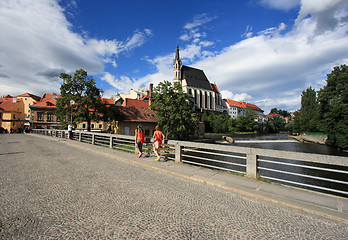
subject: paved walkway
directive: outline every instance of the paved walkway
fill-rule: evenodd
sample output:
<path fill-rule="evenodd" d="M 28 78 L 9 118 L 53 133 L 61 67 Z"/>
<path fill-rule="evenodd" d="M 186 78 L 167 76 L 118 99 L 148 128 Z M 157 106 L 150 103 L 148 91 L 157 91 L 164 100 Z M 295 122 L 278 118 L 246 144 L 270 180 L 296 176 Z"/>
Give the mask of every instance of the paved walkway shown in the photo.
<path fill-rule="evenodd" d="M 0 239 L 228 239 L 348 239 L 348 204 L 347 199 L 260 182 L 232 175 L 172 162 L 155 162 L 153 157 L 138 159 L 135 154 L 130 154 L 110 149 L 67 140 L 35 135 L 8 135 L 0 135 Z"/>

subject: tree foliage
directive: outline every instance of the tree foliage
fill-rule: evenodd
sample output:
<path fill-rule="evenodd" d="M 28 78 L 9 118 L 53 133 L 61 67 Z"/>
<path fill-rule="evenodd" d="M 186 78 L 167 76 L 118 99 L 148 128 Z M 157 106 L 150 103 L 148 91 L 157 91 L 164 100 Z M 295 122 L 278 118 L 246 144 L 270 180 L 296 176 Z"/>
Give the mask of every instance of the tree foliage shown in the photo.
<path fill-rule="evenodd" d="M 337 146 L 341 148 L 348 149 L 348 65 L 341 65 L 340 67 L 336 66 L 330 74 L 328 74 L 327 85 L 318 92 L 319 110 L 321 121 L 321 127 L 328 135 L 328 143 Z"/>
<path fill-rule="evenodd" d="M 277 116 L 273 116 L 275 117 L 268 119 L 267 123 L 265 128 L 266 132 L 271 133 L 278 133 L 285 130 L 285 119 L 281 117 Z"/>
<path fill-rule="evenodd" d="M 166 136 L 172 139 L 185 140 L 192 138 L 197 127 L 197 114 L 193 111 L 189 101 L 190 97 L 188 94 L 184 93 L 179 83 L 173 85 L 168 81 L 163 81 L 165 82 L 160 82 L 158 86 L 154 88 L 153 95 L 151 100 L 151 104 L 150 108 L 155 111 L 158 118 L 158 124 L 163 130 Z"/>
<path fill-rule="evenodd" d="M 60 88 L 60 92 L 61 98 L 57 98 L 57 108 L 56 113 L 57 115 L 65 125 L 70 122 L 70 115 L 72 110 L 73 119 L 73 123 L 78 123 L 83 121 L 87 121 L 87 128 L 89 132 L 90 130 L 91 121 L 100 121 L 100 114 L 103 110 L 103 104 L 101 101 L 101 96 L 103 91 L 96 87 L 94 77 L 88 77 L 86 71 L 82 69 L 76 70 L 73 76 L 65 73 L 61 73 L 60 76 L 63 82 Z M 72 99 L 75 103 L 71 108 L 70 102 Z"/>
<path fill-rule="evenodd" d="M 222 133 L 245 132 L 253 132 L 257 130 L 258 130 L 258 125 L 255 121 L 255 115 L 256 115 L 255 111 L 250 109 L 246 109 L 245 114 L 244 116 L 240 116 L 239 118 L 235 119 L 231 118 L 231 116 L 225 113 L 226 114 L 212 114 L 214 113 L 209 114 L 205 113 L 204 116 L 204 121 L 206 128 L 206 132 L 217 133 Z"/>
<path fill-rule="evenodd" d="M 301 108 L 297 117 L 295 121 L 299 121 L 299 125 L 301 126 L 301 130 L 302 132 L 306 131 L 313 132 L 318 131 L 319 117 L 318 107 L 319 107 L 317 99 L 317 94 L 315 90 L 310 87 L 301 93 Z"/>
<path fill-rule="evenodd" d="M 270 114 L 276 113 L 282 115 L 283 117 L 287 117 L 291 115 L 290 114 L 288 111 L 275 108 L 272 108 L 270 112 Z"/>

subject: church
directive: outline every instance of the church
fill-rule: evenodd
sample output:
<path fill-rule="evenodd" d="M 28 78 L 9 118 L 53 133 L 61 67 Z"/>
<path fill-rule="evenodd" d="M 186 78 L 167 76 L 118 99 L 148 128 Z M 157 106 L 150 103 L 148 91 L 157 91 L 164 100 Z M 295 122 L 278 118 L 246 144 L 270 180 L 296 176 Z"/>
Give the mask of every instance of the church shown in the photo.
<path fill-rule="evenodd" d="M 204 112 L 204 110 L 208 112 L 219 112 L 228 111 L 224 104 L 224 101 L 220 92 L 215 84 L 209 82 L 203 70 L 198 69 L 183 65 L 179 55 L 179 46 L 177 42 L 176 52 L 175 57 L 173 61 L 173 83 L 178 82 L 181 84 L 183 91 L 191 96 L 191 100 L 194 104 L 195 110 L 199 112 Z"/>

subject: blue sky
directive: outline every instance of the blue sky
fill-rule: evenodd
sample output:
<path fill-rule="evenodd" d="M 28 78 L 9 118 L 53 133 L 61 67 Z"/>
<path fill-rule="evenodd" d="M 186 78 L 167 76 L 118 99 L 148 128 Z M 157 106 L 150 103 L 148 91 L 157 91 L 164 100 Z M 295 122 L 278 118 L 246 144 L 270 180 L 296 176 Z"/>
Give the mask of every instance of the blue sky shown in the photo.
<path fill-rule="evenodd" d="M 97 86 L 104 90 L 104 98 L 120 92 L 128 93 L 131 88 L 135 89 L 165 80 L 172 80 L 172 64 L 178 39 L 183 64 L 202 69 L 210 81 L 216 83 L 224 98 L 254 103 L 267 112 L 274 107 L 290 111 L 300 108 L 301 92 L 310 86 L 318 90 L 325 85 L 326 74 L 335 66 L 348 63 L 348 2 L 344 0 L 221 0 L 217 1 L 199 0 L 174 1 L 142 0 L 117 1 L 107 0 L 58 0 L 1 0 L 0 6 L 0 95 L 17 95 L 27 92 L 42 96 L 45 93 L 59 93 L 60 81 L 58 77 L 60 72 L 72 73 L 77 69 L 83 68 L 96 79 Z"/>

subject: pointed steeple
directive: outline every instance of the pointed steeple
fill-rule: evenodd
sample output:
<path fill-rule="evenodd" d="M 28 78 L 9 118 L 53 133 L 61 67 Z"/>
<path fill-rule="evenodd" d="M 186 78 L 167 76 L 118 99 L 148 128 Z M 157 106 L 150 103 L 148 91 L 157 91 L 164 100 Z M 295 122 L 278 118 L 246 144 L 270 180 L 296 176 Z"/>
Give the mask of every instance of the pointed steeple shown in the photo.
<path fill-rule="evenodd" d="M 182 65 L 181 60 L 179 54 L 179 48 L 178 41 L 177 39 L 177 44 L 175 57 L 173 61 L 173 82 L 180 82 L 181 80 L 181 69 Z"/>
<path fill-rule="evenodd" d="M 179 60 L 180 59 L 179 52 L 179 47 L 178 42 L 177 40 L 177 44 L 176 51 L 175 60 Z"/>

